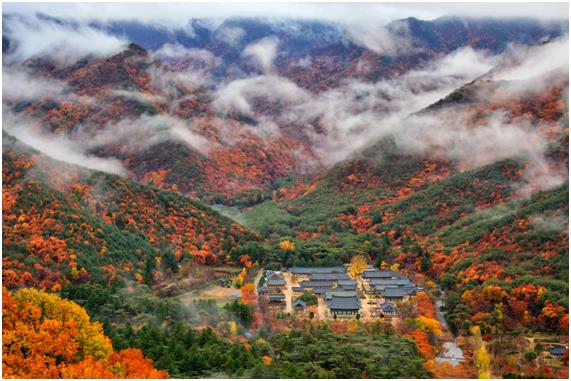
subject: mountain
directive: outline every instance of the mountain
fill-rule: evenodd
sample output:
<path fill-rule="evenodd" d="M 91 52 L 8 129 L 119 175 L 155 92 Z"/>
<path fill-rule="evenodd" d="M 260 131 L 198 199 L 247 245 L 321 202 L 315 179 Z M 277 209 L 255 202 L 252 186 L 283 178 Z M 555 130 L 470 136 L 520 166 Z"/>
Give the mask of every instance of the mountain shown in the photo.
<path fill-rule="evenodd" d="M 138 21 L 79 21 L 42 14 L 22 15 L 3 14 L 3 282 L 15 298 L 22 288 L 37 288 L 73 301 L 102 326 L 116 351 L 136 348 L 172 377 L 350 378 L 516 376 L 565 375 L 565 360 L 548 360 L 543 345 L 564 344 L 568 333 L 568 201 L 569 197 L 568 26 L 562 22 L 521 19 L 443 17 L 429 21 L 408 17 L 383 25 L 358 25 L 306 20 L 258 18 L 196 19 L 170 26 Z M 263 303 L 264 270 L 284 271 L 289 266 L 339 266 L 349 263 L 353 275 L 368 265 L 397 272 L 420 287 L 409 300 L 396 302 L 397 317 L 381 316 L 375 296 L 361 298 L 362 309 L 354 317 L 321 318 L 325 300 L 305 292 L 303 312 Z M 465 361 L 456 367 L 441 359 L 449 345 L 464 353 Z M 47 42 L 31 43 L 43 30 Z M 357 275 L 359 291 L 367 283 Z"/>
<path fill-rule="evenodd" d="M 69 282 L 92 282 L 106 284 L 135 280 L 151 284 L 158 273 L 166 274 L 177 269 L 178 263 L 189 261 L 206 264 L 225 263 L 226 259 L 239 244 L 252 240 L 253 236 L 240 226 L 200 203 L 186 198 L 177 193 L 139 184 L 123 178 L 54 161 L 4 133 L 3 140 L 3 253 L 3 277 L 5 286 L 9 288 L 31 286 L 54 291 Z"/>
<path fill-rule="evenodd" d="M 171 30 L 138 22 L 123 22 L 95 23 L 91 25 L 118 36 L 126 36 L 128 40 L 152 51 L 157 50 L 167 44 L 181 45 L 187 48 L 207 50 L 222 58 L 223 64 L 216 72 L 216 77 L 222 79 L 234 76 L 229 69 L 235 66 L 250 74 L 253 69 L 244 62 L 242 52 L 247 45 L 264 38 L 275 37 L 279 42 L 279 52 L 276 64 L 279 74 L 294 81 L 300 86 L 316 91 L 321 91 L 340 84 L 344 79 L 359 77 L 372 81 L 388 78 L 419 67 L 438 57 L 460 48 L 468 46 L 478 49 L 485 49 L 497 54 L 502 52 L 511 44 L 532 45 L 564 35 L 569 27 L 563 22 L 540 23 L 532 19 L 511 19 L 442 17 L 431 21 L 420 20 L 412 17 L 391 22 L 386 29 L 398 36 L 410 39 L 411 49 L 404 49 L 397 55 L 375 51 L 358 37 L 355 41 L 353 32 L 347 26 L 319 21 L 304 21 L 291 19 L 233 18 L 218 24 L 202 19 L 189 20 L 187 28 Z M 365 62 L 367 67 L 364 71 L 359 69 Z"/>
<path fill-rule="evenodd" d="M 331 147 L 318 147 L 344 131 L 329 131 L 353 122 L 330 121 L 329 110 L 338 106 L 331 102 L 344 97 L 355 97 L 355 104 L 347 111 L 358 114 L 360 108 L 376 114 L 375 119 L 383 118 L 384 108 L 391 112 L 394 94 L 386 90 L 360 90 L 364 83 L 382 83 L 393 77 L 404 77 L 429 70 L 450 52 L 469 47 L 501 53 L 512 43 L 534 45 L 564 34 L 564 27 L 557 23 L 540 24 L 529 20 L 467 20 L 444 18 L 428 22 L 410 18 L 392 23 L 386 29 L 398 39 L 406 38 L 410 47 L 404 51 L 389 55 L 372 51 L 355 43 L 349 36 L 352 32 L 339 24 L 293 20 L 229 19 L 214 27 L 204 20 L 192 20 L 189 25 L 192 32 L 182 30 L 171 33 L 158 27 L 134 22 L 116 22 L 91 26 L 134 41 L 126 50 L 108 57 L 87 57 L 72 64 L 62 64 L 49 57 L 33 57 L 24 63 L 25 76 L 38 76 L 57 88 L 51 97 L 6 101 L 18 118 L 29 117 L 43 125 L 37 131 L 68 137 L 75 145 L 79 141 L 88 155 L 120 160 L 130 176 L 166 189 L 172 189 L 207 202 L 248 205 L 267 198 L 277 180 L 321 170 L 329 165 Z M 269 54 L 275 54 L 275 72 L 264 73 L 243 54 L 247 46 L 269 40 Z M 440 91 L 462 83 L 462 79 L 455 73 L 424 83 L 410 79 L 413 95 Z M 223 40 L 228 31 L 237 32 L 239 42 L 230 44 Z M 379 103 L 379 94 L 389 105 L 367 105 L 370 97 Z M 65 25 L 66 21 L 43 17 L 41 22 Z M 9 35 L 12 18 L 6 14 L 5 35 Z M 161 53 L 161 49 L 170 44 L 172 53 Z M 202 84 L 197 77 L 211 78 Z"/>

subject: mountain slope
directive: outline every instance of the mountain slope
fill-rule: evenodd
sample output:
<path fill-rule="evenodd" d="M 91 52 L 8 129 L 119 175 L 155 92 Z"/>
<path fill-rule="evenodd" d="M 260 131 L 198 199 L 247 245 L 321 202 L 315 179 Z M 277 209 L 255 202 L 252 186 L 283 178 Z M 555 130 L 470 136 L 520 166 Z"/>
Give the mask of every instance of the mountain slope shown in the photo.
<path fill-rule="evenodd" d="M 85 282 L 90 281 L 110 284 L 116 281 L 123 282 L 130 279 L 152 283 L 156 270 L 170 271 L 181 261 L 212 264 L 223 261 L 240 242 L 252 239 L 251 235 L 242 227 L 195 201 L 190 200 L 174 192 L 164 191 L 115 176 L 57 162 L 29 148 L 8 135 L 4 135 L 3 144 L 3 253 L 3 274 L 6 287 L 33 286 L 45 289 L 57 289 L 69 281 Z"/>

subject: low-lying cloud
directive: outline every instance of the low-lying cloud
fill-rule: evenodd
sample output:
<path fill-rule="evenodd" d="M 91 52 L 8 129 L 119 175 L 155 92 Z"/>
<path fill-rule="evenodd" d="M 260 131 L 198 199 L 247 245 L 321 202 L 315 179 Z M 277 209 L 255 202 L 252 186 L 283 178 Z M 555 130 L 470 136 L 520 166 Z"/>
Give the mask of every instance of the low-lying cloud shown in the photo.
<path fill-rule="evenodd" d="M 18 102 L 23 101 L 32 101 L 47 97 L 58 98 L 62 95 L 65 90 L 66 85 L 55 80 L 38 77 L 31 74 L 24 70 L 11 67 L 3 66 L 2 71 L 2 93 L 4 101 Z"/>
<path fill-rule="evenodd" d="M 124 147 L 130 152 L 138 152 L 154 145 L 162 143 L 166 141 L 176 141 L 184 143 L 189 147 L 205 154 L 209 151 L 209 143 L 207 139 L 201 136 L 193 130 L 192 124 L 183 120 L 167 115 L 151 115 L 145 114 L 140 117 L 135 119 L 124 119 L 116 123 L 109 123 L 101 130 L 79 130 L 77 138 L 78 141 L 84 142 L 86 150 L 90 150 L 111 145 L 119 145 Z"/>
<path fill-rule="evenodd" d="M 110 158 L 101 158 L 84 153 L 80 145 L 73 141 L 68 136 L 42 133 L 39 126 L 32 121 L 27 120 L 23 120 L 21 116 L 17 117 L 10 113 L 4 110 L 3 121 L 3 129 L 19 140 L 30 146 L 40 152 L 54 159 L 72 164 L 78 165 L 87 168 L 122 175 L 126 175 L 126 169 L 119 160 Z"/>
<path fill-rule="evenodd" d="M 42 56 L 47 56 L 60 63 L 69 64 L 87 56 L 106 56 L 121 51 L 128 42 L 117 37 L 109 35 L 85 24 L 72 24 L 60 23 L 53 20 L 41 19 L 37 15 L 33 16 L 12 17 L 4 32 L 10 41 L 11 49 L 8 55 L 4 55 L 4 61 L 11 64 L 22 62 L 33 57 Z"/>
<path fill-rule="evenodd" d="M 494 74 L 494 79 L 498 80 L 515 81 L 519 81 L 543 75 L 551 71 L 564 69 L 568 71 L 569 65 L 569 36 L 567 35 L 543 45 L 527 47 L 514 47 L 511 51 L 507 53 L 507 61 L 513 64 L 504 68 L 500 68 Z M 517 63 L 515 67 L 513 65 L 514 60 Z"/>
<path fill-rule="evenodd" d="M 265 75 L 237 80 L 231 82 L 226 86 L 216 92 L 214 104 L 218 109 L 228 112 L 236 112 L 250 116 L 253 112 L 253 102 L 258 98 L 262 98 L 267 101 L 272 102 L 280 102 L 285 109 L 291 103 L 300 103 L 306 101 L 310 98 L 310 94 L 291 81 L 285 78 L 273 75 Z"/>
<path fill-rule="evenodd" d="M 348 26 L 348 37 L 356 44 L 366 48 L 380 55 L 390 56 L 414 52 L 415 50 L 409 35 L 408 27 L 406 23 L 397 21 L 385 26 L 385 25 L 377 23 L 356 23 Z"/>
<path fill-rule="evenodd" d="M 277 55 L 277 50 L 279 42 L 276 37 L 270 36 L 272 37 L 266 37 L 248 45 L 244 49 L 243 54 L 244 56 L 253 58 L 255 62 L 264 74 L 269 74 L 273 68 L 273 62 Z"/>

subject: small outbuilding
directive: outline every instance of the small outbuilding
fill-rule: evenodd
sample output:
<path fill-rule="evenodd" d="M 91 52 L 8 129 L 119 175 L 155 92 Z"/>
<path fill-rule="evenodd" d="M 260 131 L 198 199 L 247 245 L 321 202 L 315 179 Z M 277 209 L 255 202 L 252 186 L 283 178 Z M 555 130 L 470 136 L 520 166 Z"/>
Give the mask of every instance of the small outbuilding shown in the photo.
<path fill-rule="evenodd" d="M 304 301 L 300 299 L 296 299 L 292 304 L 292 308 L 297 311 L 302 311 L 306 309 L 307 305 Z"/>
<path fill-rule="evenodd" d="M 388 316 L 394 316 L 397 314 L 396 305 L 393 303 L 389 302 L 385 302 L 380 305 L 380 310 L 383 315 Z"/>
<path fill-rule="evenodd" d="M 558 359 L 563 357 L 566 351 L 566 348 L 562 346 L 553 346 L 548 348 L 548 351 L 551 357 L 558 358 Z"/>
<path fill-rule="evenodd" d="M 268 300 L 270 304 L 285 304 L 286 300 L 286 298 L 284 294 L 271 294 L 268 296 Z"/>

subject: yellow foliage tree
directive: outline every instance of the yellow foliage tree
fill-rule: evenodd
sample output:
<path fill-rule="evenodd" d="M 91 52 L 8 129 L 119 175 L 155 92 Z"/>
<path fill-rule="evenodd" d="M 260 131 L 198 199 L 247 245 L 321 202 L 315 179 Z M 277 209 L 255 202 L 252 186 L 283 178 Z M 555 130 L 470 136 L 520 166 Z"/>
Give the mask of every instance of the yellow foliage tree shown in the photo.
<path fill-rule="evenodd" d="M 85 310 L 75 303 L 62 299 L 55 295 L 32 289 L 22 289 L 12 295 L 3 288 L 2 307 L 2 357 L 3 361 L 2 368 L 3 377 L 8 378 L 166 378 L 169 374 L 156 370 L 152 365 L 152 361 L 144 357 L 140 349 L 128 349 L 114 353 L 110 340 L 104 334 L 100 323 L 91 322 Z"/>
<path fill-rule="evenodd" d="M 234 321 L 229 321 L 228 324 L 229 330 L 231 334 L 231 335 L 236 336 L 238 332 L 238 327 L 236 322 Z"/>
<path fill-rule="evenodd" d="M 367 266 L 367 261 L 365 257 L 361 255 L 357 255 L 357 256 L 352 257 L 348 269 L 348 274 L 353 278 L 355 278 L 359 276 L 363 273 Z"/>
<path fill-rule="evenodd" d="M 490 364 L 491 362 L 490 357 L 486 349 L 485 343 L 482 339 L 481 334 L 480 327 L 476 325 L 470 329 L 474 339 L 475 351 L 475 360 L 476 366 L 478 370 L 478 378 L 483 379 L 487 379 L 491 378 L 491 373 Z"/>
<path fill-rule="evenodd" d="M 292 242 L 288 240 L 282 240 L 279 244 L 279 248 L 282 250 L 287 251 L 296 249 L 295 248 L 295 244 Z"/>
<path fill-rule="evenodd" d="M 437 336 L 441 335 L 442 333 L 442 329 L 441 325 L 439 321 L 435 319 L 423 316 L 421 316 L 417 318 L 418 325 L 419 323 L 420 328 L 433 334 Z"/>
<path fill-rule="evenodd" d="M 34 313 L 41 313 L 40 321 L 43 317 L 43 323 L 48 324 L 60 320 L 64 323 L 72 322 L 77 331 L 74 338 L 78 345 L 77 349 L 77 353 L 81 358 L 90 355 L 97 359 L 107 358 L 112 352 L 112 345 L 110 341 L 104 334 L 101 324 L 96 322 L 91 322 L 89 317 L 84 309 L 80 306 L 70 301 L 62 299 L 54 294 L 50 294 L 33 289 L 22 289 L 12 296 L 13 300 L 20 306 L 24 305 L 33 306 Z M 36 319 L 35 315 L 22 318 L 22 323 L 29 323 Z"/>

